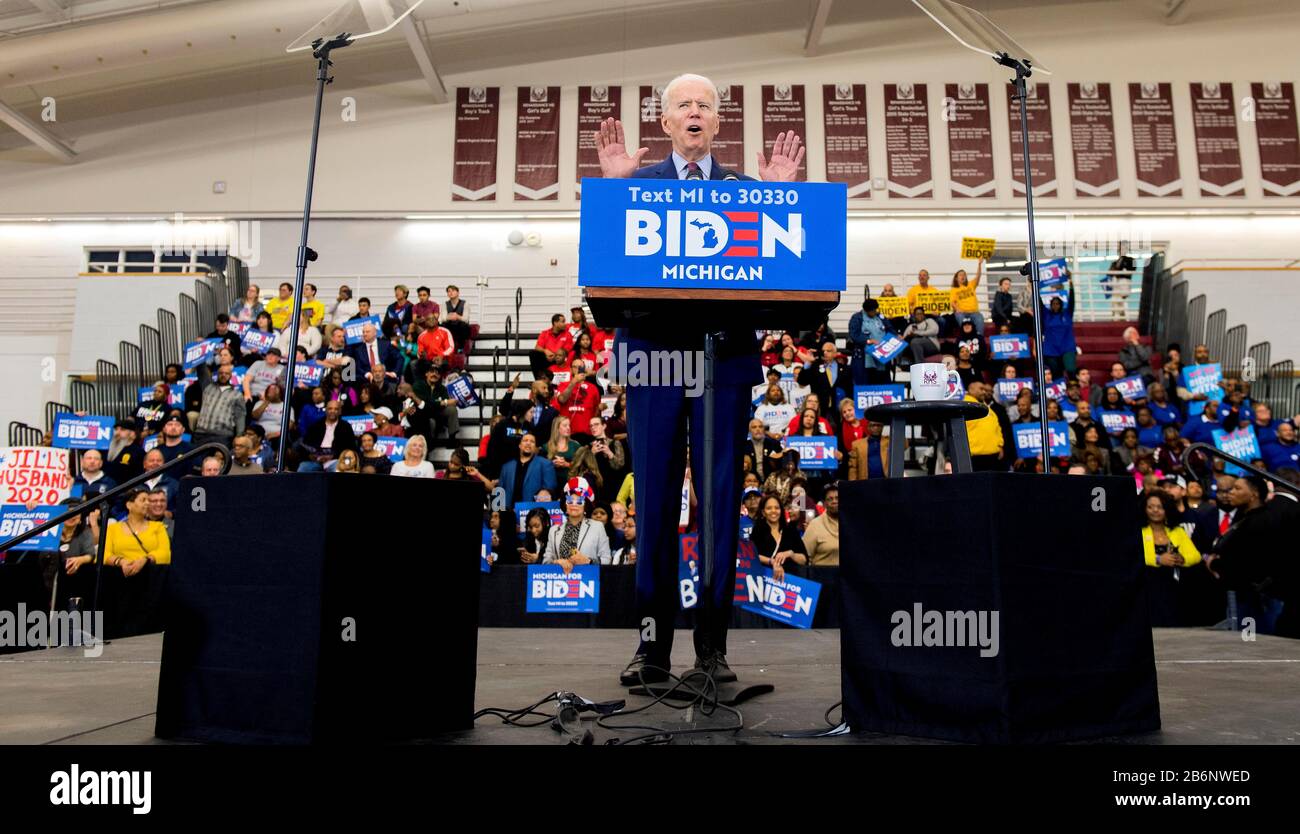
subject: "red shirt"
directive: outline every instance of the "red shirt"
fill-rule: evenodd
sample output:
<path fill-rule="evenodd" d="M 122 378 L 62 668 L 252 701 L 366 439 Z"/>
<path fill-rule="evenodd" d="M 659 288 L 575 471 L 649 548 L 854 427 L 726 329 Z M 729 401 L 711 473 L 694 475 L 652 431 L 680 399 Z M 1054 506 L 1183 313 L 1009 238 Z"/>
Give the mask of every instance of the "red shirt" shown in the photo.
<path fill-rule="evenodd" d="M 590 420 L 601 413 L 601 391 L 598 385 L 584 381 L 566 402 L 561 403 L 558 395 L 551 404 L 561 415 L 570 417 L 572 434 L 590 434 Z M 558 394 L 564 394 L 574 384 L 570 381 L 559 388 Z"/>
<path fill-rule="evenodd" d="M 573 363 L 575 359 L 580 359 L 589 363 L 588 371 L 594 371 L 600 367 L 600 357 L 593 353 L 589 352 L 578 354 L 576 350 L 570 352 L 563 363 L 551 365 L 550 370 L 554 373 L 558 373 L 571 372 Z"/>
<path fill-rule="evenodd" d="M 449 331 L 441 326 L 424 332 L 418 338 L 419 357 L 423 359 L 441 358 L 450 354 L 454 348 L 454 341 Z"/>
<path fill-rule="evenodd" d="M 612 331 L 602 330 L 594 326 L 589 326 L 589 332 L 592 338 L 592 348 L 595 353 L 599 353 L 610 347 L 614 337 Z"/>
<path fill-rule="evenodd" d="M 786 432 L 787 437 L 795 435 L 799 433 L 801 426 L 802 411 L 801 409 L 790 422 Z M 824 435 L 832 435 L 833 433 L 831 425 L 828 419 L 824 417 L 819 417 L 818 421 Z"/>
<path fill-rule="evenodd" d="M 868 422 L 864 419 L 860 419 L 856 427 L 846 421 L 841 424 L 841 435 L 842 451 L 849 451 L 855 441 L 866 436 L 868 432 Z"/>
<path fill-rule="evenodd" d="M 557 335 L 549 328 L 539 335 L 536 345 L 537 349 L 548 352 L 561 351 L 566 354 L 573 349 L 573 338 L 566 329 Z"/>
<path fill-rule="evenodd" d="M 416 320 L 431 316 L 436 319 L 439 315 L 440 311 L 440 307 L 437 302 L 431 301 L 415 303 L 413 312 L 414 316 Z"/>

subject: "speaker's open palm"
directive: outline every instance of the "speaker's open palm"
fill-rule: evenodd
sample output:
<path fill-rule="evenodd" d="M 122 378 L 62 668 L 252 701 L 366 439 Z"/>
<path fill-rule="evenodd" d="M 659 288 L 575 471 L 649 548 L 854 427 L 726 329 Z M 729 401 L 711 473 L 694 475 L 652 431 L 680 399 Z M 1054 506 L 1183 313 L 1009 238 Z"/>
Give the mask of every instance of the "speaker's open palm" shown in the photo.
<path fill-rule="evenodd" d="M 802 147 L 800 137 L 793 131 L 779 133 L 774 141 L 770 160 L 765 159 L 763 151 L 758 151 L 758 167 L 760 178 L 765 181 L 791 182 L 796 180 L 799 166 L 804 157 L 806 148 Z"/>
<path fill-rule="evenodd" d="M 611 117 L 601 122 L 598 130 L 594 132 L 602 174 L 605 178 L 627 178 L 640 168 L 642 159 L 649 149 L 645 147 L 638 148 L 633 154 L 629 154 L 626 148 L 624 130 L 620 121 Z"/>

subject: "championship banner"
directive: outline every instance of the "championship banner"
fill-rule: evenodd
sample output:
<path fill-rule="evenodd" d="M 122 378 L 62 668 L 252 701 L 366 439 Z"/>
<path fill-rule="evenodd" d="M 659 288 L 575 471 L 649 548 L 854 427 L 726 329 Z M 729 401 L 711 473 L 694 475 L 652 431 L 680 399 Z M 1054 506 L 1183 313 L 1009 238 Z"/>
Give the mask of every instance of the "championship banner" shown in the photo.
<path fill-rule="evenodd" d="M 1022 389 L 1029 389 L 1032 393 L 1034 389 L 1033 379 L 1029 378 L 998 378 L 995 384 L 995 398 L 1002 403 L 1011 403 L 1015 401 Z"/>
<path fill-rule="evenodd" d="M 1232 84 L 1228 82 L 1208 82 L 1190 84 L 1195 143 L 1197 153 L 1200 196 L 1217 197 L 1233 197 L 1244 196 L 1244 178 Z"/>
<path fill-rule="evenodd" d="M 921 307 L 926 315 L 944 315 L 952 311 L 952 297 L 950 289 L 929 289 L 920 291 L 916 296 L 916 306 Z M 908 316 L 912 313 L 909 309 Z"/>
<path fill-rule="evenodd" d="M 967 260 L 986 259 L 992 257 L 996 248 L 996 240 L 983 238 L 963 237 L 961 245 L 961 258 Z"/>
<path fill-rule="evenodd" d="M 115 419 L 110 416 L 78 416 L 69 412 L 55 414 L 51 443 L 54 448 L 83 450 L 88 449 L 108 450 L 113 437 Z"/>
<path fill-rule="evenodd" d="M 1029 135 L 1030 171 L 1033 183 L 1033 197 L 1057 197 L 1057 176 L 1055 167 L 1054 144 L 1051 110 L 1050 88 L 1047 83 L 1026 82 L 1026 109 Z M 1024 147 L 1020 103 L 1016 98 L 1014 85 L 1008 84 L 1006 88 L 1012 169 L 1012 189 L 1015 194 L 1025 194 L 1024 161 Z"/>
<path fill-rule="evenodd" d="M 1120 197 L 1120 183 L 1117 160 L 1110 83 L 1085 82 L 1067 84 L 1074 166 L 1075 193 L 1077 197 Z"/>
<path fill-rule="evenodd" d="M 807 137 L 805 113 L 805 86 L 800 84 L 778 84 L 761 86 L 762 112 L 762 133 L 764 150 L 770 149 L 779 133 L 793 131 L 801 137 Z M 807 153 L 804 160 L 800 162 L 797 173 L 797 181 L 803 182 L 807 180 Z"/>
<path fill-rule="evenodd" d="M 1222 387 L 1223 377 L 1220 362 L 1201 365 L 1192 365 L 1184 367 L 1182 374 L 1183 387 L 1193 394 L 1203 394 L 1215 399 L 1223 399 L 1223 393 Z"/>
<path fill-rule="evenodd" d="M 785 438 L 785 448 L 799 453 L 799 468 L 805 470 L 825 471 L 837 469 L 838 465 L 835 455 L 837 448 L 837 439 L 833 436 L 800 436 L 792 435 Z"/>
<path fill-rule="evenodd" d="M 378 340 L 382 332 L 382 322 L 379 316 L 370 316 L 365 318 L 348 321 L 344 324 L 345 336 L 345 343 L 349 345 L 362 344 L 364 340 L 364 329 L 368 324 L 375 328 Z"/>
<path fill-rule="evenodd" d="M 883 364 L 891 362 L 907 348 L 908 343 L 897 336 L 891 334 L 870 348 L 870 353 L 875 359 Z"/>
<path fill-rule="evenodd" d="M 459 408 L 465 408 L 478 405 L 480 400 L 471 377 L 466 374 L 453 374 L 447 379 L 446 386 L 449 393 L 456 401 Z"/>
<path fill-rule="evenodd" d="M 208 362 L 209 358 L 221 347 L 225 344 L 224 340 L 217 338 L 199 340 L 185 345 L 183 364 L 184 370 L 189 371 Z"/>
<path fill-rule="evenodd" d="M 0 447 L 0 504 L 29 504 L 54 505 L 69 497 L 73 479 L 69 472 L 70 450 L 41 447 Z"/>
<path fill-rule="evenodd" d="M 600 566 L 595 564 L 574 566 L 571 573 L 566 574 L 559 565 L 529 565 L 526 578 L 526 613 L 599 613 Z"/>
<path fill-rule="evenodd" d="M 558 170 L 559 160 L 560 87 L 533 86 L 518 88 L 516 110 L 516 155 L 514 193 L 517 200 L 558 200 L 559 190 Z"/>
<path fill-rule="evenodd" d="M 294 369 L 294 380 L 295 384 L 304 384 L 310 387 L 318 386 L 321 382 L 326 367 L 314 361 L 309 361 L 295 364 Z"/>
<path fill-rule="evenodd" d="M 1182 196 L 1182 187 L 1178 158 L 1178 148 L 1171 85 L 1167 83 L 1144 82 L 1128 84 L 1139 197 L 1165 197 Z"/>
<path fill-rule="evenodd" d="M 1036 458 L 1041 455 L 1042 439 L 1041 423 L 1036 421 L 1032 423 L 1018 423 L 1013 427 L 1018 458 Z M 1069 426 L 1067 422 L 1049 422 L 1048 426 L 1051 445 L 1050 457 L 1068 457 L 1071 453 Z"/>
<path fill-rule="evenodd" d="M 885 384 L 881 385 L 854 386 L 854 400 L 855 416 L 860 419 L 864 417 L 864 412 L 875 405 L 906 401 L 905 386 L 901 384 Z"/>
<path fill-rule="evenodd" d="M 1127 410 L 1110 410 L 1098 409 L 1102 424 L 1107 433 L 1113 435 L 1119 435 L 1127 428 L 1136 428 L 1135 414 Z"/>
<path fill-rule="evenodd" d="M 1250 464 L 1262 456 L 1256 433 L 1253 425 L 1246 425 L 1232 432 L 1228 432 L 1221 429 L 1212 430 L 1212 435 L 1214 446 L 1221 451 Z M 1238 476 L 1246 474 L 1245 470 L 1235 464 L 1225 463 L 1225 473 L 1231 475 Z"/>
<path fill-rule="evenodd" d="M 1000 334 L 989 337 L 989 343 L 990 357 L 995 360 L 1007 360 L 1025 358 L 1030 357 L 1030 343 L 1028 335 L 1018 334 Z"/>
<path fill-rule="evenodd" d="M 580 222 L 579 286 L 727 288 L 743 299 L 745 290 L 845 290 L 847 190 L 840 184 L 721 181 L 587 179 L 583 184 L 584 196 Z"/>
<path fill-rule="evenodd" d="M 1300 136 L 1298 132 L 1294 83 L 1289 82 L 1251 83 L 1251 91 L 1255 104 L 1255 123 L 1261 167 L 1261 183 L 1265 197 L 1291 197 L 1300 194 Z"/>
<path fill-rule="evenodd" d="M 1134 400 L 1146 398 L 1146 384 L 1142 376 L 1135 375 L 1106 383 L 1108 387 L 1115 387 L 1120 393 L 1122 398 L 1126 400 Z"/>
<path fill-rule="evenodd" d="M 784 581 L 778 582 L 773 579 L 771 568 L 763 566 L 756 557 L 741 556 L 737 561 L 733 602 L 746 611 L 798 628 L 807 629 L 811 628 L 821 588 L 819 583 L 793 575 L 787 570 Z"/>
<path fill-rule="evenodd" d="M 908 308 L 908 303 L 906 297 L 894 296 L 881 296 L 875 298 L 879 304 L 879 312 L 882 317 L 887 319 L 898 318 L 905 318 L 909 317 L 911 312 Z"/>
<path fill-rule="evenodd" d="M 621 119 L 621 85 L 594 85 L 578 87 L 577 119 L 576 190 L 577 197 L 581 199 L 581 182 L 584 177 L 600 178 L 601 173 L 595 136 L 601 123 L 608 118 Z"/>
<path fill-rule="evenodd" d="M 497 151 L 500 89 L 496 87 L 462 87 L 456 89 L 455 128 L 451 193 L 453 201 L 474 201 L 497 198 Z"/>
<path fill-rule="evenodd" d="M 744 90 L 742 85 L 718 85 L 719 96 L 718 113 L 720 120 L 719 131 L 711 146 L 711 154 L 723 167 L 743 173 L 746 165 L 744 137 Z M 663 129 L 657 125 L 661 135 Z M 664 159 L 658 156 L 655 161 Z"/>
<path fill-rule="evenodd" d="M 141 445 L 144 451 L 147 452 L 159 446 L 161 439 L 161 435 L 155 434 L 143 439 Z M 192 442 L 192 435 L 189 433 L 183 433 L 180 440 L 184 443 L 188 443 Z"/>
<path fill-rule="evenodd" d="M 483 573 L 490 573 L 492 561 L 492 531 L 486 524 L 482 529 L 480 557 L 480 571 Z"/>
<path fill-rule="evenodd" d="M 887 184 L 890 194 L 902 198 L 928 198 L 933 196 L 933 184 L 926 84 L 903 83 L 884 85 L 885 126 L 887 161 Z"/>
<path fill-rule="evenodd" d="M 245 352 L 264 354 L 273 346 L 277 334 L 273 332 L 265 332 L 254 329 L 248 329 L 241 338 L 241 350 Z"/>
<path fill-rule="evenodd" d="M 68 509 L 62 506 L 37 506 L 29 511 L 25 505 L 5 504 L 0 509 L 0 541 L 21 535 L 46 522 Z M 61 532 L 64 524 L 60 524 L 19 545 L 12 547 L 12 551 L 59 551 L 61 544 Z"/>
<path fill-rule="evenodd" d="M 846 184 L 848 199 L 871 199 L 871 185 L 865 84 L 823 84 L 824 149 L 826 169 L 826 181 Z"/>
<path fill-rule="evenodd" d="M 381 436 L 376 438 L 375 444 L 375 448 L 388 457 L 389 460 L 395 463 L 403 461 L 408 438 L 402 437 L 391 437 Z"/>
<path fill-rule="evenodd" d="M 352 428 L 355 435 L 359 436 L 365 432 L 375 430 L 375 423 L 373 417 L 366 415 L 358 415 L 356 416 L 345 416 L 341 419 L 348 423 Z"/>
<path fill-rule="evenodd" d="M 529 512 L 538 508 L 547 511 L 550 519 L 549 526 L 565 524 L 565 513 L 559 501 L 543 502 L 519 502 L 514 505 L 517 518 L 516 530 L 521 541 L 526 533 L 526 518 Z"/>
<path fill-rule="evenodd" d="M 633 144 L 629 136 L 627 144 L 631 148 L 645 147 L 649 150 L 642 159 L 642 167 L 652 165 L 669 157 L 672 151 L 671 139 L 664 133 L 661 122 L 661 98 L 664 86 L 639 86 L 639 141 Z"/>
<path fill-rule="evenodd" d="M 996 183 L 993 159 L 989 86 L 983 83 L 962 83 L 945 85 L 945 110 L 947 114 L 951 193 L 954 198 L 996 197 Z"/>

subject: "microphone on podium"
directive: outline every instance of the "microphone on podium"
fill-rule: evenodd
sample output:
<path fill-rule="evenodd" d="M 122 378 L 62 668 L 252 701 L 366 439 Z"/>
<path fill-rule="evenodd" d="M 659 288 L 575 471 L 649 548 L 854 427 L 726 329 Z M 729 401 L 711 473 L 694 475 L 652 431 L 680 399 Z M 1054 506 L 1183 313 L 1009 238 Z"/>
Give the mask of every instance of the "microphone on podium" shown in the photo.
<path fill-rule="evenodd" d="M 699 166 L 692 163 L 692 166 L 688 167 L 687 173 L 685 179 L 688 180 L 703 180 L 704 178 L 703 173 Z"/>
<path fill-rule="evenodd" d="M 739 181 L 740 177 L 733 171 L 726 171 L 722 179 L 724 181 Z"/>

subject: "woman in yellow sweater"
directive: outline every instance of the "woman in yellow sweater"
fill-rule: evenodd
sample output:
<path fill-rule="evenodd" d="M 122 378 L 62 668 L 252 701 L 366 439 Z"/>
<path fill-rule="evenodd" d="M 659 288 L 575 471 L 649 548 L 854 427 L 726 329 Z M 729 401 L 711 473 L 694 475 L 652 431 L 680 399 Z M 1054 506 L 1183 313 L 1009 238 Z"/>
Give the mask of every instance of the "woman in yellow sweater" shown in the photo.
<path fill-rule="evenodd" d="M 126 494 L 125 503 L 128 514 L 123 521 L 108 526 L 104 557 L 104 565 L 119 567 L 125 577 L 135 576 L 148 564 L 169 564 L 171 560 L 170 541 L 165 527 L 161 522 L 148 520 L 149 491 L 142 489 L 133 489 Z"/>
<path fill-rule="evenodd" d="M 1146 594 L 1151 626 L 1179 626 L 1188 625 L 1195 590 L 1189 590 L 1187 568 L 1201 562 L 1201 556 L 1186 533 L 1177 523 L 1177 507 L 1171 496 L 1164 492 L 1156 490 L 1145 493 L 1141 499 L 1147 524 L 1141 529 L 1145 564 L 1154 570 L 1145 571 Z"/>
<path fill-rule="evenodd" d="M 976 275 L 973 280 L 969 279 L 965 270 L 961 269 L 955 273 L 952 282 L 951 296 L 952 306 L 958 329 L 963 321 L 973 320 L 976 334 L 983 336 L 984 332 L 984 320 L 976 293 L 977 288 L 981 281 L 984 259 L 980 258 L 978 262 Z"/>

